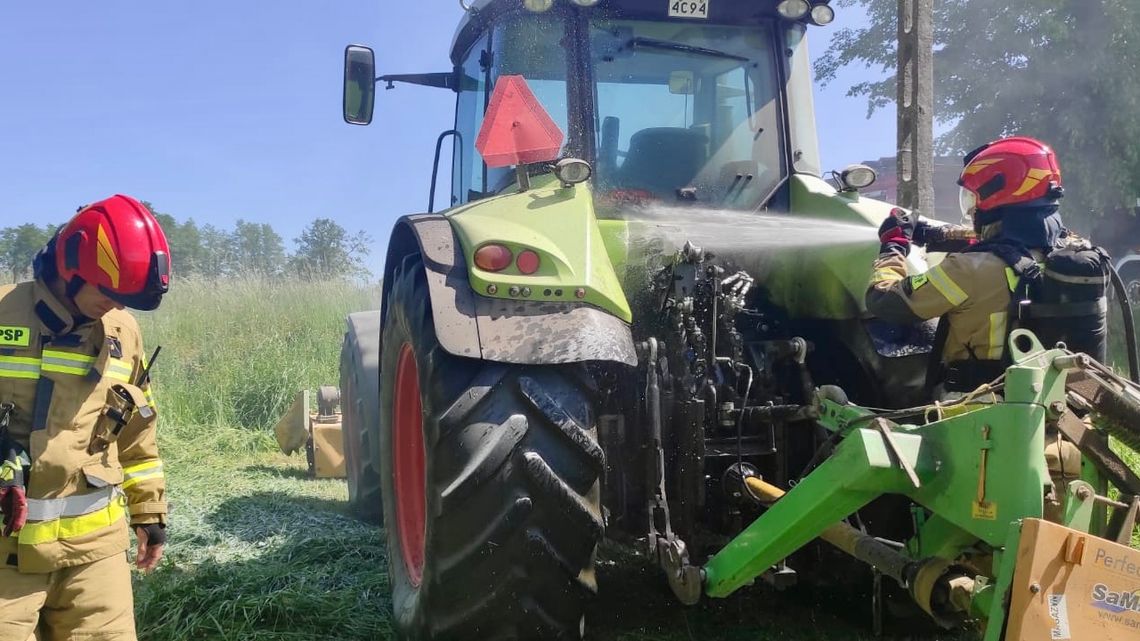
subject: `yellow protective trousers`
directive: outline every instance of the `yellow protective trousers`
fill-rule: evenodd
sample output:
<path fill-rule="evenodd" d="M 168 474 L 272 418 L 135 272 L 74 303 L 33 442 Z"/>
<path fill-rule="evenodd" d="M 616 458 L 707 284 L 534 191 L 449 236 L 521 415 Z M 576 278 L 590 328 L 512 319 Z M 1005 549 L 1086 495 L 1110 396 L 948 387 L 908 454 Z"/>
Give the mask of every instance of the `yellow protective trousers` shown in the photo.
<path fill-rule="evenodd" d="M 11 567 L 0 566 L 0 641 L 136 641 L 130 571 L 126 554 L 121 553 L 87 564 L 68 567 L 49 573 L 24 574 Z"/>

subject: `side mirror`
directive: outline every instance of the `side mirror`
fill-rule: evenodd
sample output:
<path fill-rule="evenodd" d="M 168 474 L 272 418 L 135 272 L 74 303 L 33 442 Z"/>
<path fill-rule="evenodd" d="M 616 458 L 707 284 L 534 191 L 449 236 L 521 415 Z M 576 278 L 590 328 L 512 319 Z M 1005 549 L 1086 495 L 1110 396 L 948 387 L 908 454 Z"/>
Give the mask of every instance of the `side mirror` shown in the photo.
<path fill-rule="evenodd" d="M 344 87 L 343 92 L 343 117 L 348 124 L 367 125 L 372 121 L 375 95 L 375 63 L 373 49 L 358 45 L 349 45 L 345 51 Z"/>

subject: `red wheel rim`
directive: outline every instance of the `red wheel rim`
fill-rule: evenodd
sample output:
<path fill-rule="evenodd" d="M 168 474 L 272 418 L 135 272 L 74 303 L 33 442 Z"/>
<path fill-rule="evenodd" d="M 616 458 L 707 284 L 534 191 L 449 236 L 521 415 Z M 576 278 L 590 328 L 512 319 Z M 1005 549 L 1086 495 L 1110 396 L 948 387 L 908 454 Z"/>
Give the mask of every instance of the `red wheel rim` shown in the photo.
<path fill-rule="evenodd" d="M 395 392 L 393 415 L 393 461 L 396 502 L 397 529 L 406 573 L 413 586 L 418 587 L 422 580 L 425 552 L 426 506 L 426 469 L 420 391 L 416 360 L 410 344 L 406 343 L 401 348 L 396 369 Z"/>

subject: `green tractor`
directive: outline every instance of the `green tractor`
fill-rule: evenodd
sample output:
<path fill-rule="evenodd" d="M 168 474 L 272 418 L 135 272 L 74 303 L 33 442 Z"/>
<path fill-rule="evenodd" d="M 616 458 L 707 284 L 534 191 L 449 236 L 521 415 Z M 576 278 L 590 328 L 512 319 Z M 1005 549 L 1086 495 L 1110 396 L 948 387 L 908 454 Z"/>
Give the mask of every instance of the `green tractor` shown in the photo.
<path fill-rule="evenodd" d="M 681 602 L 726 595 L 757 578 L 782 586 L 812 574 L 838 577 L 832 560 L 800 552 L 818 536 L 899 581 L 937 621 L 974 617 L 969 595 L 1005 604 L 980 586 L 1001 575 L 999 560 L 1011 522 L 1041 517 L 1041 484 L 1024 498 L 1025 483 L 1012 487 L 1019 509 L 943 514 L 948 485 L 930 482 L 934 471 L 948 465 L 957 485 L 976 484 L 981 428 L 947 446 L 945 421 L 974 420 L 977 411 L 937 417 L 930 425 L 901 426 L 862 408 L 914 408 L 927 400 L 923 381 L 934 328 L 890 326 L 867 317 L 862 300 L 878 241 L 873 230 L 892 208 L 858 194 L 875 176 L 860 165 L 823 180 L 816 136 L 806 32 L 835 15 L 825 2 L 795 0 L 474 0 L 466 9 L 452 48 L 453 71 L 377 77 L 372 50 L 354 45 L 345 50 L 345 121 L 369 124 L 378 82 L 428 85 L 456 94 L 456 124 L 438 138 L 428 213 L 399 217 L 389 237 L 381 310 L 350 315 L 340 365 L 349 502 L 356 514 L 386 526 L 395 629 L 405 639 L 582 638 L 597 583 L 595 564 L 603 538 L 636 546 L 655 559 Z M 450 209 L 435 214 L 440 148 L 452 144 Z M 1008 441 L 990 435 L 995 448 L 1042 452 L 1044 427 Z M 1048 481 L 1043 455 L 1036 454 L 1022 478 Z M 1041 354 L 1027 348 L 1026 365 L 1057 379 Z M 1093 498 L 1106 494 L 1096 467 L 1088 476 Z M 1026 398 L 1058 393 L 1055 385 L 1018 391 Z M 929 452 L 945 445 L 947 458 L 932 462 Z M 1045 420 L 1027 409 L 1014 420 Z M 987 562 L 963 562 L 970 549 Z"/>

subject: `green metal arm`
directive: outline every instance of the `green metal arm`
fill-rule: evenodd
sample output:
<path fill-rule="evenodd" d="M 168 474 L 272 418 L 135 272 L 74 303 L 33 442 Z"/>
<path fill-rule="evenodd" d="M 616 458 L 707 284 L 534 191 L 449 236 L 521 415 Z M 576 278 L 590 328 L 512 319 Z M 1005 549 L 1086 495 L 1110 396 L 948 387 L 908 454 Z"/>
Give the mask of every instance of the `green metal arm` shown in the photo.
<path fill-rule="evenodd" d="M 727 596 L 818 536 L 824 530 L 883 494 L 905 494 L 933 515 L 921 524 L 910 553 L 918 560 L 933 555 L 952 559 L 964 546 L 982 544 L 998 551 L 1008 543 L 1011 523 L 1042 516 L 1044 492 L 1050 481 L 1043 454 L 1046 409 L 1051 403 L 1064 400 L 1065 369 L 1070 366 L 1068 354 L 1057 350 L 1046 351 L 1028 334 L 1029 343 L 1013 351 L 1019 364 L 1006 371 L 1003 402 L 984 406 L 922 426 L 889 426 L 888 430 L 872 429 L 867 410 L 825 402 L 821 403 L 821 420 L 840 433 L 850 430 L 833 455 L 711 559 L 705 567 L 705 592 L 712 597 Z"/>
<path fill-rule="evenodd" d="M 727 596 L 767 570 L 776 563 L 815 538 L 829 526 L 844 518 L 885 492 L 902 491 L 909 482 L 904 472 L 894 464 L 880 433 L 861 428 L 845 439 L 831 457 L 711 559 L 705 567 L 707 594 L 714 597 Z M 921 441 L 919 437 L 906 435 L 899 439 L 905 455 L 915 462 Z"/>

